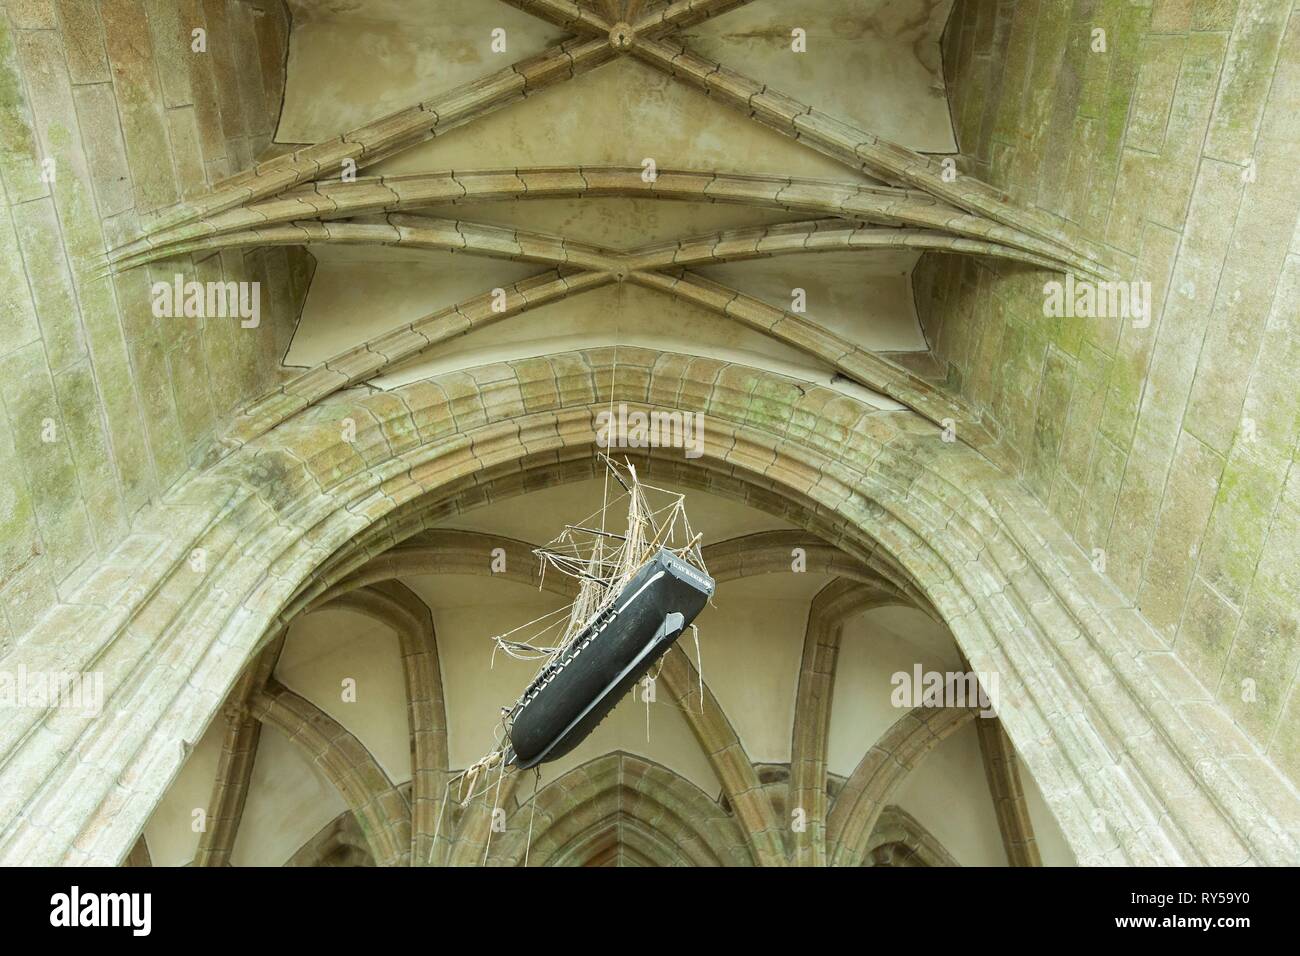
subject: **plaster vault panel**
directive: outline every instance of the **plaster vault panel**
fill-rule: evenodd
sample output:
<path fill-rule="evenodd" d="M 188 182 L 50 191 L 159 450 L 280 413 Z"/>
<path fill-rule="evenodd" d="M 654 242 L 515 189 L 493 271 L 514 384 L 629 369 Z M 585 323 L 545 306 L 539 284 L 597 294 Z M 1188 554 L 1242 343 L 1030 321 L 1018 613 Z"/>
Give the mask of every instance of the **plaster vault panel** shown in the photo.
<path fill-rule="evenodd" d="M 369 171 L 381 175 L 463 169 L 596 164 L 639 166 L 645 158 L 652 158 L 659 168 L 698 168 L 737 173 L 753 173 L 868 182 L 867 177 L 744 116 L 635 59 L 621 58 L 479 119 L 373 165 Z"/>
<path fill-rule="evenodd" d="M 289 0 L 293 18 L 284 106 L 275 140 L 282 143 L 318 142 L 540 52 L 563 39 L 565 32 L 501 3 L 478 0 Z M 939 44 L 952 0 L 759 0 L 751 5 L 697 26 L 684 34 L 702 54 L 762 76 L 902 145 L 924 152 L 955 152 Z M 660 74 L 626 59 L 577 80 L 577 91 L 541 96 L 542 114 L 528 117 L 528 103 L 501 112 L 517 114 L 501 122 L 482 124 L 483 133 L 452 134 L 437 145 L 383 165 L 390 170 L 412 168 L 431 160 L 444 168 L 461 165 L 468 149 L 481 163 L 483 142 L 497 138 L 503 165 L 524 163 L 524 151 L 616 150 L 610 159 L 588 154 L 576 162 L 626 162 L 625 151 L 641 142 L 652 150 L 642 154 L 674 156 L 686 142 L 704 158 L 744 157 L 747 162 L 782 161 L 799 149 L 741 119 L 727 124 L 703 96 L 681 97 Z M 791 29 L 807 31 L 808 53 L 791 51 Z M 803 150 L 831 175 L 843 178 L 843 168 Z M 492 30 L 506 32 L 506 51 L 492 52 Z M 516 135 L 521 122 L 543 124 L 524 138 Z"/>
<path fill-rule="evenodd" d="M 284 102 L 276 139 L 280 143 L 321 142 L 362 124 L 538 52 L 564 38 L 564 31 L 494 0 L 288 0 L 293 19 Z M 508 50 L 503 56 L 490 52 L 491 30 L 499 27 L 507 30 Z"/>
<path fill-rule="evenodd" d="M 771 85 L 895 142 L 921 152 L 944 153 L 956 151 L 941 60 L 940 40 L 952 9 L 952 0 L 924 0 L 915 3 L 884 0 L 761 0 L 684 32 L 684 36 L 700 54 L 768 79 Z M 792 31 L 797 27 L 806 31 L 808 53 L 791 55 Z"/>
<path fill-rule="evenodd" d="M 883 607 L 860 614 L 845 622 L 837 659 L 827 746 L 827 771 L 848 778 L 869 747 L 899 719 L 901 713 L 892 703 L 892 676 L 896 673 L 911 674 L 915 663 L 928 671 L 948 672 L 960 670 L 960 657 L 948 630 L 912 608 Z"/>
<path fill-rule="evenodd" d="M 409 737 L 405 708 L 392 706 L 394 701 L 401 701 L 405 695 L 399 639 L 392 630 L 352 611 L 325 608 L 299 618 L 291 626 L 274 675 L 286 687 L 315 704 L 361 742 L 395 783 L 400 784 L 410 780 Z M 350 680 L 355 693 L 344 699 L 343 681 Z"/>
<path fill-rule="evenodd" d="M 508 537 L 535 544 L 541 544 L 558 534 L 564 523 L 586 516 L 601 499 L 604 484 L 599 478 L 559 485 L 501 501 L 445 520 L 439 526 Z M 701 490 L 689 489 L 691 525 L 709 543 L 765 531 L 791 530 L 794 525 L 748 506 Z M 673 492 L 687 492 L 668 483 L 660 484 L 649 478 L 649 483 Z"/>
<path fill-rule="evenodd" d="M 387 389 L 457 369 L 598 346 L 642 347 L 741 363 L 804 381 L 831 384 L 835 370 L 804 353 L 687 302 L 633 286 L 623 285 L 603 288 L 500 321 L 484 329 L 454 340 L 373 380 L 374 385 Z M 883 409 L 896 409 L 901 406 L 885 397 L 847 382 L 834 386 Z"/>
<path fill-rule="evenodd" d="M 1006 866 L 1006 853 L 998 834 L 996 812 L 988 788 L 975 728 L 968 724 L 938 744 L 903 782 L 897 794 L 896 804 L 920 821 L 963 866 Z"/>
<path fill-rule="evenodd" d="M 461 368 L 600 345 L 638 346 L 743 363 L 804 381 L 829 384 L 883 409 L 898 409 L 898 404 L 876 393 L 835 378 L 833 368 L 806 353 L 691 303 L 628 284 L 600 289 L 501 320 L 467 336 L 456 338 L 376 378 L 372 383 L 384 389 Z M 314 247 L 317 266 L 298 327 L 284 361 L 289 366 L 310 366 L 355 345 L 499 285 L 505 285 L 542 271 L 541 266 L 457 254 L 370 247 Z M 704 267 L 698 272 L 778 307 L 789 307 L 794 288 L 807 292 L 808 314 L 825 327 L 866 348 L 881 351 L 923 351 L 926 347 L 913 302 L 910 276 L 917 254 L 901 251 L 863 255 L 854 253 L 793 256 Z M 616 228 L 610 221 L 587 223 L 589 233 L 603 234 Z M 567 215 L 557 203 L 552 217 Z M 520 203 L 501 208 L 513 210 L 530 204 Z M 711 213 L 717 206 L 691 208 Z"/>

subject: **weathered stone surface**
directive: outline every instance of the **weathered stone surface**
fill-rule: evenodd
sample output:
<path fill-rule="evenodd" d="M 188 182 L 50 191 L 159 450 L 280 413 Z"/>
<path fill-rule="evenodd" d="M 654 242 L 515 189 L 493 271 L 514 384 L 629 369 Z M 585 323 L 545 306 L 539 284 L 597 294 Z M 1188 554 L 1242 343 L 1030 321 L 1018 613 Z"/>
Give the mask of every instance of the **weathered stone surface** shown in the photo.
<path fill-rule="evenodd" d="M 964 49 L 974 42 L 975 19 L 953 13 L 961 27 L 946 42 L 957 75 L 954 111 L 968 130 L 981 126 L 964 108 L 994 114 L 992 142 L 971 159 L 997 184 L 1051 206 L 1043 193 L 1065 187 L 1063 169 L 1091 177 L 1083 224 L 1136 259 L 1128 277 L 1150 280 L 1156 293 L 1150 329 L 1102 318 L 1083 320 L 1081 353 L 1076 332 L 1056 342 L 1080 361 L 1067 371 L 1070 400 L 1063 412 L 1055 387 L 1026 394 L 1028 380 L 1049 383 L 1060 359 L 1019 324 L 1036 322 L 1041 296 L 1023 297 L 1010 279 L 989 270 L 976 282 L 956 260 L 923 262 L 918 287 L 930 301 L 920 307 L 957 389 L 991 411 L 1023 460 L 1029 486 L 1061 516 L 1073 515 L 1074 537 L 1086 551 L 1105 551 L 1107 572 L 1261 746 L 1267 744 L 1283 706 L 1275 684 L 1252 706 L 1239 701 L 1241 680 L 1266 662 L 1284 676 L 1295 667 L 1283 653 L 1290 625 L 1255 583 L 1297 444 L 1291 398 L 1294 361 L 1275 330 L 1290 327 L 1288 250 L 1300 210 L 1294 189 L 1284 194 L 1286 156 L 1294 155 L 1300 123 L 1281 103 L 1296 100 L 1298 31 L 1284 8 L 1252 2 L 1192 4 L 1172 0 L 1151 5 L 1098 4 L 1078 25 L 1104 27 L 1109 47 L 1104 57 L 1070 44 L 1057 63 L 1031 55 L 1060 28 L 1041 21 L 1035 34 L 1029 3 L 997 12 L 994 30 L 1007 36 L 1000 80 L 980 76 Z M 1079 92 L 1077 118 L 1099 118 L 1090 163 L 1064 166 L 1032 139 L 1043 126 L 1031 101 L 1058 104 Z M 999 358 L 981 350 L 969 315 L 1003 315 Z M 1062 429 L 1057 472 L 1043 474 L 1044 444 Z M 1103 86 L 1092 69 L 1100 58 L 1110 63 Z M 1230 651 L 1235 654 L 1231 682 L 1225 674 Z M 1015 132 L 1030 116 L 1026 138 Z M 991 102 L 984 85 L 1001 91 Z"/>
<path fill-rule="evenodd" d="M 1295 462 L 1300 412 L 1300 204 L 1288 171 L 1299 146 L 1300 20 L 1265 2 L 957 2 L 942 53 L 961 153 L 951 164 L 901 147 L 785 92 L 741 63 L 717 64 L 664 34 L 742 5 L 712 0 L 659 8 L 610 37 L 604 16 L 561 0 L 522 0 L 513 6 L 565 24 L 577 38 L 313 145 L 274 144 L 290 34 L 284 5 L 266 0 L 7 0 L 0 19 L 0 662 L 103 670 L 114 702 L 105 715 L 25 714 L 0 723 L 0 860 L 29 863 L 118 863 L 224 699 L 230 722 L 202 862 L 229 862 L 263 720 L 281 728 L 339 792 L 372 862 L 518 863 L 529 850 L 518 778 L 454 815 L 452 836 L 434 837 L 450 756 L 430 613 L 388 586 L 410 548 L 448 574 L 482 573 L 482 545 L 433 540 L 449 520 L 515 495 L 593 476 L 593 414 L 612 403 L 701 412 L 707 420 L 702 463 L 638 455 L 646 475 L 731 500 L 818 536 L 814 574 L 846 576 L 827 593 L 907 606 L 948 627 L 969 666 L 1010 676 L 998 725 L 981 726 L 978 744 L 1006 859 L 1032 865 L 1037 847 L 1018 768 L 1031 775 L 1080 863 L 1295 863 L 1300 494 Z M 681 652 L 664 659 L 664 685 L 720 790 L 707 795 L 666 768 L 623 753 L 589 760 L 540 790 L 534 862 L 863 863 L 889 838 L 927 862 L 952 861 L 940 843 L 889 801 L 921 759 L 972 715 L 954 707 L 911 712 L 870 745 L 850 778 L 828 781 L 830 702 L 843 605 L 818 602 L 805 634 L 789 767 L 755 763 L 742 732 Z M 529 108 L 562 107 L 566 81 L 629 52 L 728 108 L 851 168 L 852 183 L 804 179 L 699 169 L 646 178 L 638 165 L 517 169 L 495 161 L 394 180 L 386 163 L 436 134 L 432 157 L 497 121 L 524 139 Z M 306 244 L 389 246 L 534 262 L 549 270 L 417 311 L 301 370 L 282 366 L 314 274 Z M 411 735 L 411 785 L 397 786 L 356 730 L 274 680 L 275 656 L 255 652 L 327 598 L 379 616 L 400 638 Z M 859 345 L 857 332 L 684 270 L 794 253 L 868 254 L 930 249 L 910 277 L 929 350 L 891 359 Z M 700 310 L 749 338 L 665 352 L 643 341 L 581 350 L 562 329 L 562 355 L 545 343 L 575 297 L 600 289 L 626 309 L 625 289 Z M 657 230 L 653 199 L 676 198 L 746 224 L 615 248 L 522 225 L 541 195 L 558 223 L 560 203 L 621 202 Z M 1067 270 L 1151 283 L 1151 318 L 1044 315 L 1044 286 Z M 262 325 L 157 310 L 156 283 L 259 283 Z M 781 571 L 801 530 L 730 542 L 715 566 L 737 575 Z M 749 348 L 779 347 L 790 375 L 751 365 Z M 368 180 L 330 184 L 349 159 L 378 164 Z M 785 832 L 792 805 L 814 811 L 805 836 Z M 497 344 L 463 361 L 464 338 Z M 195 26 L 207 30 L 207 53 L 188 47 Z M 1108 50 L 1093 51 L 1093 27 L 1107 30 Z"/>

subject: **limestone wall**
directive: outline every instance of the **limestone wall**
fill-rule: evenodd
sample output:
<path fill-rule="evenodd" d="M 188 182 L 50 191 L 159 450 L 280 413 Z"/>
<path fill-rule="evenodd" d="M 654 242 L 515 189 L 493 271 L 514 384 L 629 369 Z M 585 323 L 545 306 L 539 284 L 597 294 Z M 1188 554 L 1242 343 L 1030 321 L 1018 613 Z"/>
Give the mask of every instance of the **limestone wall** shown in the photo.
<path fill-rule="evenodd" d="M 1289 3 L 1265 0 L 1195 4 L 1173 0 L 1026 0 L 1014 3 L 958 2 L 944 42 L 954 119 L 967 169 L 1025 201 L 1068 218 L 1124 257 L 1124 278 L 1151 281 L 1155 305 L 1148 328 L 1113 319 L 1045 319 L 1042 286 L 1053 275 L 966 258 L 926 255 L 917 272 L 918 303 L 931 345 L 948 367 L 948 385 L 976 403 L 1000 425 L 1027 486 L 1050 507 L 1086 552 L 1104 557 L 1106 574 L 1233 716 L 1238 726 L 1295 778 L 1300 775 L 1300 701 L 1292 688 L 1300 655 L 1300 586 L 1294 569 L 1300 544 L 1300 469 L 1294 468 L 1300 395 L 1294 376 L 1300 357 L 1300 236 L 1293 164 L 1300 135 L 1300 22 Z M 1105 30 L 1106 52 L 1093 52 L 1096 28 Z"/>
<path fill-rule="evenodd" d="M 130 517 L 182 476 L 216 423 L 237 405 L 278 382 L 278 367 L 306 288 L 309 258 L 297 250 L 238 251 L 166 262 L 110 279 L 102 276 L 104 250 L 134 237 L 154 216 L 265 155 L 280 111 L 289 23 L 279 0 L 10 0 L 0 7 L 0 422 L 0 654 L 55 600 L 60 585 L 124 537 Z M 261 282 L 261 327 L 241 330 L 237 319 L 155 318 L 151 298 L 152 281 L 171 281 L 179 271 L 188 279 Z M 207 52 L 192 51 L 195 29 L 206 30 Z"/>

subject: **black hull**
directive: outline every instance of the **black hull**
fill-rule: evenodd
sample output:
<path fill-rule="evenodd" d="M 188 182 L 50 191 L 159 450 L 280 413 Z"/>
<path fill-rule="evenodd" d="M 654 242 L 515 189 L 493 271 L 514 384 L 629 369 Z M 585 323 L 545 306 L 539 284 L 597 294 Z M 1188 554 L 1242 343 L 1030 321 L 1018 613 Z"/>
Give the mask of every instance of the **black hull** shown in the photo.
<path fill-rule="evenodd" d="M 715 582 L 706 574 L 663 549 L 634 576 L 611 607 L 595 620 L 532 682 L 513 712 L 507 761 L 523 770 L 554 759 L 571 751 L 591 733 L 630 688 L 665 653 L 706 604 Z"/>

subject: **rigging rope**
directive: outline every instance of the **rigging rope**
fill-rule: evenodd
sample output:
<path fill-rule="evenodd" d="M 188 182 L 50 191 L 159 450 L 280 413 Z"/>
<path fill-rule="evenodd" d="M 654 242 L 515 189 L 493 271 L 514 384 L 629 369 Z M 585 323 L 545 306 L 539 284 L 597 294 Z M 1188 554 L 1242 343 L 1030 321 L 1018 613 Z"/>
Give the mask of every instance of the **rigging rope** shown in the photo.
<path fill-rule="evenodd" d="M 525 850 L 524 867 L 528 866 L 531 847 L 531 840 L 536 808 L 536 801 L 541 772 L 540 767 L 536 767 L 533 793 L 530 799 L 531 806 L 530 811 L 530 817 Z"/>

